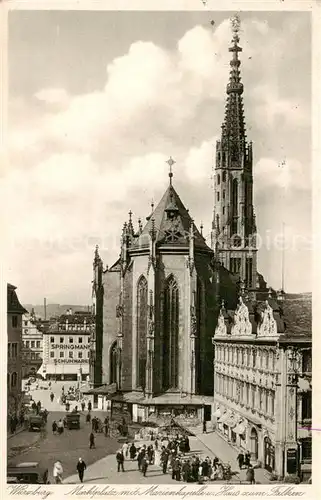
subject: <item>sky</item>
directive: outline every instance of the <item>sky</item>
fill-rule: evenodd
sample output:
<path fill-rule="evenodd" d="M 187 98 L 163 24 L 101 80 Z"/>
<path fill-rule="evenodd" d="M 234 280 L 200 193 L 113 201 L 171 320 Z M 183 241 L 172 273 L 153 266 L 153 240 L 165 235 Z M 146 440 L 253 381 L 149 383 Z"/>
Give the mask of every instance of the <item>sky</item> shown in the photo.
<path fill-rule="evenodd" d="M 136 227 L 138 218 L 149 216 L 151 201 L 158 202 L 168 184 L 168 157 L 175 158 L 173 185 L 198 226 L 203 223 L 208 245 L 213 208 L 213 159 L 223 120 L 229 69 L 231 32 L 229 19 L 233 12 L 121 12 L 15 11 L 9 13 L 9 40 L 8 165 L 2 165 L 0 173 L 0 223 L 6 237 L 7 279 L 17 286 L 22 303 L 40 304 L 45 296 L 48 302 L 87 304 L 91 302 L 92 263 L 95 245 L 99 245 L 104 265 L 111 265 L 118 259 L 121 230 L 131 209 Z M 245 118 L 248 140 L 253 140 L 254 158 L 254 199 L 259 238 L 258 268 L 270 285 L 280 289 L 282 276 L 282 249 L 284 245 L 284 285 L 287 292 L 311 292 L 311 39 L 310 16 L 305 12 L 241 12 L 241 72 L 244 89 Z"/>

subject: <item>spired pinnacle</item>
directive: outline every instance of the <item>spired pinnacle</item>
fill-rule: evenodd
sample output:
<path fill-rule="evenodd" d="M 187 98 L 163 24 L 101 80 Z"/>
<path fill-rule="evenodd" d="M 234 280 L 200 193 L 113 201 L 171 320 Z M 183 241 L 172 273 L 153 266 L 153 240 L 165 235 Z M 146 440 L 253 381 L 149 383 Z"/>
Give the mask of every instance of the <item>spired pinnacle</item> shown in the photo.
<path fill-rule="evenodd" d="M 175 160 L 174 161 L 170 155 L 170 159 L 165 162 L 168 163 L 169 167 L 169 171 L 170 185 L 172 185 L 172 179 L 173 175 L 172 168 L 175 163 L 176 163 Z"/>

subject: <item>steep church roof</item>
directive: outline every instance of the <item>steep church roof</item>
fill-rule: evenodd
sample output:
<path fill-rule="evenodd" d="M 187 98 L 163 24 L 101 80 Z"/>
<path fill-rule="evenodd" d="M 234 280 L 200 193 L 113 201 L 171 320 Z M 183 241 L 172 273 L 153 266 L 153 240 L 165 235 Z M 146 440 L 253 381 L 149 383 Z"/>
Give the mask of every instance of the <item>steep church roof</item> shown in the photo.
<path fill-rule="evenodd" d="M 189 237 L 191 225 L 193 223 L 194 233 L 194 245 L 195 249 L 200 249 L 212 252 L 211 248 L 206 244 L 205 240 L 196 227 L 188 211 L 185 207 L 171 182 L 152 214 L 147 219 L 147 223 L 143 229 L 137 240 L 132 248 L 135 249 L 148 247 L 150 235 L 154 230 L 156 241 L 159 245 L 164 245 L 181 247 L 189 245 Z"/>

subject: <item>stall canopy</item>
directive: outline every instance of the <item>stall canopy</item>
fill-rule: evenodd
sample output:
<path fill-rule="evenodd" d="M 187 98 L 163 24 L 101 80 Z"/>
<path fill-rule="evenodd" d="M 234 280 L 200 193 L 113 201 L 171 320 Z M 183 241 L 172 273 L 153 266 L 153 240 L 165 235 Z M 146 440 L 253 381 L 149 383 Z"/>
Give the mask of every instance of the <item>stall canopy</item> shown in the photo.
<path fill-rule="evenodd" d="M 108 384 L 106 384 L 96 388 L 90 389 L 85 392 L 86 394 L 95 395 L 108 395 L 115 394 L 117 391 L 117 387 L 115 383 L 107 385 Z"/>

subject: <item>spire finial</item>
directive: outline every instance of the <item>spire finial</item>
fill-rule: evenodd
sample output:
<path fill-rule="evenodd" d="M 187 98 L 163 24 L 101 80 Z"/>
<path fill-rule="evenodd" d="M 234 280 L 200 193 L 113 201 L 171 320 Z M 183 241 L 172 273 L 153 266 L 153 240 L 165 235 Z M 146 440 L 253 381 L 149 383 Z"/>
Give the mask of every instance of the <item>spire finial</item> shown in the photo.
<path fill-rule="evenodd" d="M 203 223 L 201 220 L 200 228 L 200 232 L 203 237 Z"/>
<path fill-rule="evenodd" d="M 152 198 L 151 204 L 152 214 L 154 211 L 154 201 Z"/>
<path fill-rule="evenodd" d="M 168 163 L 169 167 L 169 173 L 170 183 L 170 187 L 172 184 L 172 179 L 173 175 L 172 168 L 175 163 L 176 163 L 175 160 L 174 161 L 170 155 L 169 161 L 168 159 L 166 163 Z"/>
<path fill-rule="evenodd" d="M 132 223 L 132 216 L 133 214 L 131 210 L 129 212 L 129 223 Z"/>

